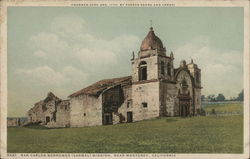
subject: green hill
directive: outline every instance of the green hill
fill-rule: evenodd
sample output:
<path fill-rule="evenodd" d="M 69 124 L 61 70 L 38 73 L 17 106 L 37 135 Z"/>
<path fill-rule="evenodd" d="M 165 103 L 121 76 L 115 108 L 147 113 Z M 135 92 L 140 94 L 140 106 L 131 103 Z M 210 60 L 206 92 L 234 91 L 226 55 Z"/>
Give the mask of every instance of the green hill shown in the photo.
<path fill-rule="evenodd" d="M 181 118 L 177 117 L 165 118 L 160 118 L 132 123 L 104 126 L 77 128 L 45 129 L 34 129 L 22 127 L 18 128 L 8 128 L 8 152 L 17 153 L 78 153 L 116 153 L 114 152 L 123 153 L 243 153 L 243 115 L 235 115 L 233 116 L 211 116 L 201 117 Z"/>

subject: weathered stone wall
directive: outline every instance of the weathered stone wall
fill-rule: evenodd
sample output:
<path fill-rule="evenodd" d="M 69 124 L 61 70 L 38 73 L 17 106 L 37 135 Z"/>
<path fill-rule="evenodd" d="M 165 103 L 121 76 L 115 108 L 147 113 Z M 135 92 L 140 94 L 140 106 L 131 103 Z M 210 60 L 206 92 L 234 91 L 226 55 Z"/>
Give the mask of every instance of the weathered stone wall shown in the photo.
<path fill-rule="evenodd" d="M 123 91 L 120 85 L 118 85 L 103 92 L 102 97 L 103 112 L 105 113 L 106 111 L 106 113 L 115 111 L 116 112 L 118 111 L 118 107 L 120 107 L 120 106 L 124 101 L 124 96 Z"/>
<path fill-rule="evenodd" d="M 15 119 L 8 119 L 7 121 L 7 125 L 8 127 L 15 126 L 20 126 L 20 125 L 17 118 L 13 118 Z"/>
<path fill-rule="evenodd" d="M 140 59 L 140 58 L 135 59 L 132 63 L 132 82 L 136 82 L 139 81 L 139 64 L 143 61 L 145 61 L 147 64 L 147 80 L 151 80 L 159 78 L 158 77 L 158 57 L 156 56 L 151 56 L 149 57 Z"/>
<path fill-rule="evenodd" d="M 65 100 L 61 102 L 57 105 L 56 119 L 56 123 L 55 126 L 58 127 L 69 127 L 70 125 L 70 108 L 69 101 L 67 100 Z"/>
<path fill-rule="evenodd" d="M 114 124 L 127 122 L 127 112 L 132 112 L 133 110 L 133 103 L 131 95 L 132 97 L 132 87 L 131 85 L 127 85 L 129 86 L 122 87 L 124 96 L 124 101 L 121 105 L 118 110 L 118 113 L 113 117 L 115 117 L 113 121 L 114 123 Z"/>
<path fill-rule="evenodd" d="M 50 92 L 47 97 L 43 100 L 36 103 L 33 108 L 31 108 L 28 112 L 28 122 L 34 123 L 39 122 L 40 122 L 44 125 L 48 126 L 49 127 L 64 127 L 68 125 L 69 125 L 69 102 L 61 100 L 52 93 Z M 63 109 L 62 111 L 61 107 L 65 107 L 65 105 L 67 105 L 67 109 Z"/>
<path fill-rule="evenodd" d="M 159 116 L 159 82 L 157 81 L 158 82 L 153 82 L 141 84 L 133 84 L 132 87 L 132 100 L 133 104 L 132 109 L 134 121 L 136 121 L 153 118 Z M 143 107 L 143 103 L 147 103 L 147 107 Z"/>
<path fill-rule="evenodd" d="M 171 58 L 167 57 L 160 57 L 162 56 L 158 57 L 158 73 L 159 71 L 158 78 L 160 79 L 173 80 L 174 71 L 173 60 Z M 164 70 L 162 73 L 162 62 L 164 65 Z M 170 66 L 171 69 L 168 70 L 168 66 Z M 169 71 L 171 72 L 168 72 Z"/>
<path fill-rule="evenodd" d="M 160 116 L 176 116 L 178 115 L 179 107 L 178 108 L 179 102 L 177 97 L 178 95 L 178 91 L 176 85 L 177 84 L 168 83 L 164 82 L 160 82 Z"/>
<path fill-rule="evenodd" d="M 197 115 L 197 110 L 200 110 L 201 108 L 201 89 L 199 88 L 195 88 L 195 112 Z"/>
<path fill-rule="evenodd" d="M 78 127 L 89 126 L 102 125 L 102 95 L 98 96 L 100 97 L 85 95 L 79 95 L 81 96 L 74 97 L 70 99 L 70 127 Z"/>
<path fill-rule="evenodd" d="M 46 103 L 43 103 L 45 104 L 41 107 L 45 107 L 43 109 L 45 117 L 44 119 L 46 124 L 48 123 L 48 121 L 46 121 L 46 118 L 50 117 L 49 118 L 49 122 L 53 122 L 56 122 L 56 113 L 55 115 L 56 111 L 56 106 L 58 101 L 56 100 L 51 100 Z"/>
<path fill-rule="evenodd" d="M 180 91 L 180 93 L 182 89 L 181 88 L 181 83 L 183 80 L 184 78 L 186 81 L 188 86 L 188 90 L 190 94 L 191 99 L 190 102 L 190 110 L 189 110 L 192 116 L 193 108 L 194 110 L 193 103 L 193 86 L 192 82 L 191 77 L 187 71 L 185 70 L 183 70 L 179 72 L 176 80 L 176 87 L 177 91 Z"/>
<path fill-rule="evenodd" d="M 30 109 L 28 113 L 29 117 L 29 121 L 32 122 L 45 122 L 45 116 L 43 108 L 43 101 L 39 101 L 41 102 L 35 103 L 34 107 Z"/>
<path fill-rule="evenodd" d="M 114 87 L 107 90 L 103 92 L 102 96 L 102 100 L 103 118 L 103 124 L 105 124 L 104 114 L 108 114 L 111 113 L 112 115 L 112 123 L 115 124 L 122 122 L 120 119 L 120 115 L 123 115 L 118 113 L 118 108 L 119 110 L 123 103 L 124 104 L 125 93 L 121 86 L 122 85 L 118 85 Z"/>
<path fill-rule="evenodd" d="M 26 124 L 27 124 L 28 120 L 28 118 L 26 117 L 13 117 L 15 118 L 11 117 L 8 117 L 7 120 L 7 124 L 8 128 L 10 126 L 22 126 Z"/>
<path fill-rule="evenodd" d="M 192 63 L 191 63 L 187 65 L 188 67 L 188 69 L 194 80 L 194 88 L 195 86 L 194 91 L 195 91 L 194 93 L 195 97 L 194 98 L 195 110 L 195 114 L 197 114 L 197 110 L 200 109 L 201 109 L 201 98 L 200 100 L 201 96 L 201 71 L 196 64 Z"/>
<path fill-rule="evenodd" d="M 191 63 L 187 65 L 187 67 L 191 75 L 194 79 L 194 83 L 196 87 L 201 87 L 201 71 L 196 64 Z"/>

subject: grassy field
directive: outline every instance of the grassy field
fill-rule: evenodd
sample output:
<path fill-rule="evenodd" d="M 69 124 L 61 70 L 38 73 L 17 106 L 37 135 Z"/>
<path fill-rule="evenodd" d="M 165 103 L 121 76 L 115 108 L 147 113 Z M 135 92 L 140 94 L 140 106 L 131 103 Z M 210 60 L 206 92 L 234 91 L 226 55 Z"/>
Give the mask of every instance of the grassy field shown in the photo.
<path fill-rule="evenodd" d="M 236 115 L 234 116 L 210 116 L 202 117 L 180 118 L 170 117 L 172 118 L 161 118 L 133 123 L 115 125 L 79 128 L 44 129 L 20 128 L 8 128 L 8 152 L 17 153 L 51 153 L 49 152 L 58 153 L 107 153 L 105 152 L 114 153 L 118 152 L 121 153 L 187 153 L 243 153 L 243 115 Z"/>
<path fill-rule="evenodd" d="M 231 112 L 237 112 L 242 113 L 243 111 L 243 103 L 232 103 L 228 104 L 218 104 L 208 105 L 203 107 L 206 112 L 211 112 L 213 108 L 214 110 L 215 108 L 215 112 L 221 113 L 222 112 L 230 113 Z"/>

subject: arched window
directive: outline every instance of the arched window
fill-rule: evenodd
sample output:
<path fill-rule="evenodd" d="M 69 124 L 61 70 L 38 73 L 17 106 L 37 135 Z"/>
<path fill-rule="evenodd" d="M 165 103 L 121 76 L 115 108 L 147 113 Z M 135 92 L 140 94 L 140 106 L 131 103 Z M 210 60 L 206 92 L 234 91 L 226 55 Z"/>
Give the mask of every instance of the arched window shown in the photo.
<path fill-rule="evenodd" d="M 163 61 L 161 61 L 161 73 L 164 77 L 165 73 L 165 65 Z"/>
<path fill-rule="evenodd" d="M 144 61 L 142 61 L 139 65 L 139 81 L 143 80 L 147 80 L 147 63 Z"/>
<path fill-rule="evenodd" d="M 171 76 L 171 64 L 169 62 L 167 65 L 167 72 L 168 76 Z"/>

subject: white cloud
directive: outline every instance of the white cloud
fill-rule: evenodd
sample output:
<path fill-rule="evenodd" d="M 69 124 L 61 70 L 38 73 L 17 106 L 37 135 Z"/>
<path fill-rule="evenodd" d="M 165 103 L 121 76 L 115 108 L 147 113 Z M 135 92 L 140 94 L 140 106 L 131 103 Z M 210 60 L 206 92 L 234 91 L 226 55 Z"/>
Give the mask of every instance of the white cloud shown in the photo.
<path fill-rule="evenodd" d="M 39 67 L 31 69 L 17 69 L 16 72 L 17 74 L 25 76 L 27 80 L 28 79 L 33 80 L 39 83 L 46 84 L 56 84 L 60 83 L 64 81 L 64 79 L 63 75 L 59 72 L 54 71 L 53 69 L 47 66 L 41 66 L 43 67 Z"/>
<path fill-rule="evenodd" d="M 74 38 L 79 35 L 83 33 L 83 32 L 86 27 L 86 22 L 80 17 L 73 15 L 64 15 L 66 16 L 62 16 L 54 18 L 51 24 L 51 31 L 63 37 L 68 38 Z"/>
<path fill-rule="evenodd" d="M 67 66 L 63 69 L 62 73 L 65 79 L 65 83 L 66 81 L 67 83 L 72 85 L 73 84 L 75 83 L 76 85 L 80 85 L 80 84 L 85 82 L 88 77 L 88 74 L 85 73 L 71 66 Z"/>
<path fill-rule="evenodd" d="M 30 37 L 30 39 L 28 43 L 28 45 L 30 48 L 30 49 L 34 51 L 34 55 L 35 55 L 44 59 L 49 59 L 53 61 L 60 61 L 64 60 L 69 57 L 70 54 L 72 49 L 71 48 L 66 41 L 63 40 L 58 37 L 59 36 L 53 33 L 41 32 L 34 36 Z"/>
<path fill-rule="evenodd" d="M 100 70 L 100 74 L 107 74 L 107 70 L 111 74 L 116 72 L 123 67 L 118 64 L 123 64 L 125 59 L 129 62 L 130 57 L 133 50 L 137 50 L 139 46 L 140 41 L 138 37 L 131 35 L 121 35 L 108 40 L 103 38 L 97 37 L 86 32 L 87 23 L 81 18 L 76 16 L 64 16 L 55 18 L 51 24 L 51 30 L 48 32 L 42 32 L 32 36 L 28 42 L 29 47 L 34 53 L 34 55 L 42 60 L 46 63 L 55 63 L 63 68 L 67 62 L 76 68 L 81 69 L 81 71 L 87 74 L 93 73 Z"/>
<path fill-rule="evenodd" d="M 240 92 L 243 87 L 243 53 L 233 50 L 221 50 L 211 47 L 210 43 L 210 39 L 207 37 L 197 37 L 186 44 L 176 49 L 175 54 L 175 62 L 176 66 L 180 66 L 179 65 L 180 60 L 185 59 L 188 64 L 192 58 L 196 62 L 201 69 L 202 77 L 202 83 L 203 87 L 202 93 L 207 95 L 212 94 L 224 93 L 227 97 L 236 96 Z"/>
<path fill-rule="evenodd" d="M 38 67 L 30 69 L 16 69 L 16 73 L 17 75 L 21 75 L 23 80 L 30 83 L 35 83 L 38 85 L 44 86 L 45 85 L 61 86 L 69 84 L 79 84 L 85 80 L 87 80 L 86 79 L 88 75 L 75 68 L 71 66 L 67 66 L 62 69 L 64 70 L 59 71 L 55 71 L 55 70 L 48 66 L 40 66 L 42 67 Z"/>
<path fill-rule="evenodd" d="M 38 57 L 45 58 L 47 56 L 45 52 L 40 50 L 38 50 L 34 52 L 34 55 Z"/>
<path fill-rule="evenodd" d="M 77 74 L 79 75 L 77 83 L 84 82 L 91 83 L 91 80 L 98 80 L 99 78 L 107 78 L 112 75 L 125 74 L 129 73 L 131 52 L 134 50 L 138 50 L 141 41 L 138 37 L 131 35 L 121 35 L 107 40 L 93 35 L 86 31 L 89 29 L 85 20 L 80 17 L 71 15 L 72 16 L 66 16 L 56 17 L 51 24 L 50 31 L 39 33 L 31 37 L 28 43 L 35 56 L 46 63 L 52 63 L 64 69 L 60 72 L 53 72 L 47 68 L 47 73 L 54 74 L 51 81 L 55 81 L 62 77 L 61 81 L 72 81 L 77 79 L 73 74 Z M 203 93 L 206 94 L 211 94 L 224 93 L 227 97 L 236 96 L 238 92 L 242 89 L 242 83 L 243 79 L 242 74 L 243 70 L 242 61 L 243 58 L 242 53 L 234 50 L 220 50 L 211 46 L 209 37 L 204 36 L 200 36 L 193 39 L 176 49 L 175 54 L 175 66 L 179 66 L 179 62 L 183 59 L 190 63 L 191 57 L 198 64 L 202 71 Z M 65 67 L 66 63 L 72 65 L 72 68 Z M 91 79 L 86 78 L 91 76 Z M 66 75 L 71 73 L 71 75 Z M 94 76 L 98 79 L 92 77 Z"/>

